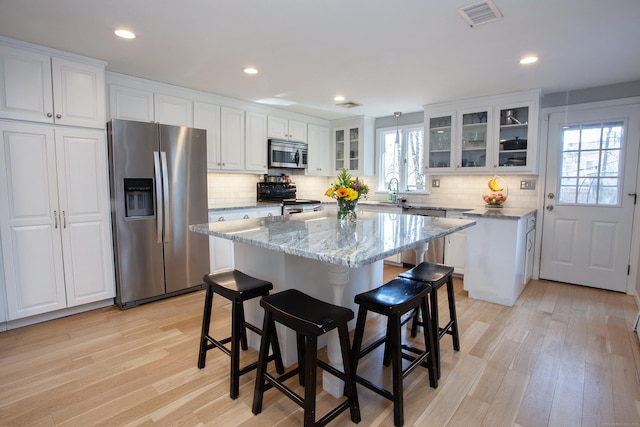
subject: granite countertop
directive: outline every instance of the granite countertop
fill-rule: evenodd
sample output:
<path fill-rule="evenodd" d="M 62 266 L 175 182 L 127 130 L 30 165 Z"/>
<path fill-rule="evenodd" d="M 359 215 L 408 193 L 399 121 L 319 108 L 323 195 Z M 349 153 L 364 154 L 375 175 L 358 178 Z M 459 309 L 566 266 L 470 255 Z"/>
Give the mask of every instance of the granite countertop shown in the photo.
<path fill-rule="evenodd" d="M 537 213 L 537 209 L 527 208 L 521 208 L 503 207 L 501 208 L 482 208 L 463 212 L 464 215 L 470 217 L 479 217 L 501 219 L 519 220 L 520 219 L 530 215 L 534 215 Z"/>
<path fill-rule="evenodd" d="M 191 231 L 227 239 L 267 249 L 349 267 L 360 267 L 414 247 L 418 244 L 433 240 L 474 225 L 476 221 L 463 219 L 441 218 L 398 214 L 392 215 L 384 213 L 364 212 L 358 214 L 358 220 L 354 223 L 341 224 L 336 218 L 335 211 L 319 211 L 288 216 L 277 216 L 193 225 L 188 226 Z"/>

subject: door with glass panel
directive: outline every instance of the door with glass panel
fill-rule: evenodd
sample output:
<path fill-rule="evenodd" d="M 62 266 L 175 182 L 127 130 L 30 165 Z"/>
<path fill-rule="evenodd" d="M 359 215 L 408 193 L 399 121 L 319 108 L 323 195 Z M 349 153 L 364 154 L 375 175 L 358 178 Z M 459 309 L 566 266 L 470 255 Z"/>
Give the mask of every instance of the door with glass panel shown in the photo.
<path fill-rule="evenodd" d="M 595 287 L 622 292 L 626 292 L 630 255 L 640 134 L 640 106 L 621 106 L 617 107 L 565 111 L 551 114 L 549 118 L 549 135 L 540 273 L 540 278 Z"/>

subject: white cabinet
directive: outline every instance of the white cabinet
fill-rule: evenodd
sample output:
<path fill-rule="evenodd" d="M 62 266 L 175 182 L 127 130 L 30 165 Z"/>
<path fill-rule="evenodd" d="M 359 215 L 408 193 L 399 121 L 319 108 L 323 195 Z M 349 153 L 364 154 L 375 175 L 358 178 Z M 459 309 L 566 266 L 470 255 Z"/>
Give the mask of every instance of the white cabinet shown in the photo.
<path fill-rule="evenodd" d="M 353 175 L 360 176 L 370 176 L 374 175 L 375 167 L 375 119 L 362 116 L 354 119 L 345 119 L 332 121 L 333 155 L 334 174 L 338 172 L 344 167 Z"/>
<path fill-rule="evenodd" d="M 537 173 L 537 134 L 540 91 L 531 91 L 425 106 L 425 133 L 427 145 L 425 167 L 430 174 L 464 173 Z"/>
<path fill-rule="evenodd" d="M 3 167 L 0 177 L 0 233 L 2 237 L 3 266 L 9 321 L 64 308 L 109 299 L 115 297 L 108 186 L 107 181 L 106 136 L 104 131 L 81 129 L 55 128 L 51 126 L 10 123 L 0 123 L 1 142 L 0 163 Z"/>
<path fill-rule="evenodd" d="M 194 128 L 205 129 L 207 133 L 207 170 L 214 172 L 222 169 L 220 137 L 220 106 L 201 102 L 194 102 Z"/>
<path fill-rule="evenodd" d="M 307 142 L 307 123 L 303 122 L 270 115 L 268 118 L 268 137 L 272 138 L 303 142 Z"/>
<path fill-rule="evenodd" d="M 110 102 L 110 117 L 119 119 L 140 121 L 147 122 L 155 122 L 170 125 L 192 127 L 194 122 L 194 109 L 193 102 L 189 99 L 166 95 L 143 89 L 116 85 L 112 84 L 109 88 Z"/>
<path fill-rule="evenodd" d="M 464 282 L 464 289 L 469 292 L 469 297 L 504 305 L 513 306 L 529 281 L 527 277 L 530 268 L 527 264 L 527 254 L 532 262 L 533 251 L 533 245 L 528 246 L 528 238 L 534 239 L 534 235 L 529 234 L 535 225 L 535 212 L 528 215 L 513 217 L 496 215 L 468 216 L 468 218 L 477 221 L 475 225 L 467 229 L 465 277 Z"/>
<path fill-rule="evenodd" d="M 240 171 L 244 170 L 245 134 L 245 124 L 244 111 L 229 107 L 221 106 L 220 137 L 220 158 L 221 162 L 220 169 L 227 170 Z"/>
<path fill-rule="evenodd" d="M 535 215 L 531 215 L 527 220 L 527 225 L 526 240 L 525 245 L 523 249 L 525 251 L 524 260 L 524 269 L 523 284 L 525 285 L 532 279 L 533 273 L 534 257 L 535 241 L 536 223 L 536 219 Z"/>
<path fill-rule="evenodd" d="M 455 232 L 445 237 L 444 254 L 444 264 L 454 267 L 454 273 L 458 275 L 464 275 L 464 271 L 466 254 L 466 249 L 467 229 Z M 453 211 L 449 210 L 445 212 L 447 218 L 460 218 L 465 219 L 465 217 L 461 211 Z"/>
<path fill-rule="evenodd" d="M 104 64 L 96 62 L 84 62 L 48 55 L 45 50 L 41 52 L 0 44 L 0 118 L 4 118 L 84 127 L 105 128 L 105 79 Z"/>
<path fill-rule="evenodd" d="M 267 169 L 268 152 L 267 145 L 267 116 L 263 114 L 254 112 L 245 112 L 245 169 L 247 172 L 266 173 Z"/>
<path fill-rule="evenodd" d="M 330 157 L 331 147 L 330 131 L 328 127 L 309 123 L 307 128 L 308 132 L 308 164 L 306 172 L 307 175 L 329 176 L 333 174 Z"/>
<path fill-rule="evenodd" d="M 210 256 L 211 260 L 210 267 L 212 273 L 235 268 L 233 241 L 226 239 L 215 237 L 209 237 L 210 243 Z M 237 220 L 252 218 L 261 218 L 269 216 L 277 216 L 281 215 L 281 209 L 278 205 L 273 207 L 265 207 L 244 209 L 210 210 L 209 215 L 209 222 Z"/>

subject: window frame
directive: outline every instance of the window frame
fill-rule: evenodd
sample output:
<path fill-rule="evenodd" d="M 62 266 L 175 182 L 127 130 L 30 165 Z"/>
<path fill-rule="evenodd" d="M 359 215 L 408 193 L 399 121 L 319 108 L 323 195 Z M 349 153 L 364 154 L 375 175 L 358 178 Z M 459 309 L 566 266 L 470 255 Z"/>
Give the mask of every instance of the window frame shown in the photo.
<path fill-rule="evenodd" d="M 426 146 L 424 124 L 420 123 L 393 126 L 376 129 L 377 150 L 380 155 L 378 156 L 377 169 L 379 171 L 377 179 L 377 192 L 389 192 L 388 185 L 385 178 L 386 176 L 385 159 L 386 155 L 385 144 L 385 136 L 389 134 L 395 134 L 397 130 L 401 133 L 400 150 L 400 162 L 398 169 L 399 179 L 398 194 L 430 194 L 427 182 L 427 174 L 423 172 L 424 179 L 423 188 L 419 190 L 417 189 L 413 190 L 408 188 L 408 159 L 407 140 L 406 135 L 408 131 L 422 131 L 422 166 L 427 159 L 425 154 Z"/>

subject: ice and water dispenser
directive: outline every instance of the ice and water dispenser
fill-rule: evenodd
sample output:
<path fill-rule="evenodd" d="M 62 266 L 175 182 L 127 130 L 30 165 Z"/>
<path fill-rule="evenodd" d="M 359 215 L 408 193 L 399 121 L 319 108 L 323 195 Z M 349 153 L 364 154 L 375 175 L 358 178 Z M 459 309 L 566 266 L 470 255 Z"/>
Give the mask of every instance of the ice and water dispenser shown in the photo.
<path fill-rule="evenodd" d="M 154 184 L 152 178 L 124 178 L 125 210 L 126 217 L 145 217 L 154 216 L 154 193 L 153 195 Z"/>

